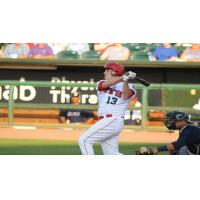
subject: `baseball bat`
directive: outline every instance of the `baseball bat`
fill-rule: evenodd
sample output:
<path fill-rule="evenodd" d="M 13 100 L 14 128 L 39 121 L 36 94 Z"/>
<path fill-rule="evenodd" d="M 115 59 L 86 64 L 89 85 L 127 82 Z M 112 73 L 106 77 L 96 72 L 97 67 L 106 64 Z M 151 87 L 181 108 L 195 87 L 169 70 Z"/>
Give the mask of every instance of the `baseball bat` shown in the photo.
<path fill-rule="evenodd" d="M 150 86 L 150 82 L 148 82 L 148 81 L 141 78 L 137 76 L 136 75 L 135 79 L 142 84 L 147 87 Z"/>

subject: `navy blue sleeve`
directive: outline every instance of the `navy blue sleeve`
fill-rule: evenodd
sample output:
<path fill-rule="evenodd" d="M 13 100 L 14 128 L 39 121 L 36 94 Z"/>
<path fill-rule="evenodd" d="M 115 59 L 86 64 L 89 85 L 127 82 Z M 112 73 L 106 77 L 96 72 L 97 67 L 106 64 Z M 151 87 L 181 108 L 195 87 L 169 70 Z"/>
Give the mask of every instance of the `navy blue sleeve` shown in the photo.
<path fill-rule="evenodd" d="M 186 145 L 186 144 L 188 140 L 189 136 L 188 132 L 184 131 L 184 132 L 180 134 L 178 140 L 172 143 L 175 149 L 178 149 Z"/>
<path fill-rule="evenodd" d="M 160 152 L 161 151 L 168 151 L 166 144 L 165 146 L 161 146 L 156 149 Z"/>
<path fill-rule="evenodd" d="M 178 140 L 177 141 L 172 143 L 174 145 L 175 149 L 179 149 L 179 148 L 184 146 L 187 145 L 193 144 L 197 142 L 198 144 L 200 140 L 200 129 L 194 126 L 188 125 L 182 132 L 179 136 Z"/>

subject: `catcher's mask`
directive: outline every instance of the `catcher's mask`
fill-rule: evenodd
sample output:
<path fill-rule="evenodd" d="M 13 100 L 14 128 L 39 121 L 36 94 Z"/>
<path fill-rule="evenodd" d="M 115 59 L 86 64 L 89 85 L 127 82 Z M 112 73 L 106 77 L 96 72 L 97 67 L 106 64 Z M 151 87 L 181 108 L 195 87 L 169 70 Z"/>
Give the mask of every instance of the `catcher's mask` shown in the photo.
<path fill-rule="evenodd" d="M 110 69 L 114 71 L 116 76 L 121 76 L 125 74 L 125 69 L 123 65 L 116 63 L 108 63 L 104 65 L 105 70 L 106 69 Z"/>
<path fill-rule="evenodd" d="M 188 113 L 176 111 L 172 111 L 174 112 L 170 112 L 165 115 L 164 119 L 164 123 L 166 127 L 170 130 L 174 130 L 178 129 L 176 127 L 176 122 L 181 121 L 185 121 L 190 122 L 188 121 L 189 119 L 189 118 L 187 114 Z"/>

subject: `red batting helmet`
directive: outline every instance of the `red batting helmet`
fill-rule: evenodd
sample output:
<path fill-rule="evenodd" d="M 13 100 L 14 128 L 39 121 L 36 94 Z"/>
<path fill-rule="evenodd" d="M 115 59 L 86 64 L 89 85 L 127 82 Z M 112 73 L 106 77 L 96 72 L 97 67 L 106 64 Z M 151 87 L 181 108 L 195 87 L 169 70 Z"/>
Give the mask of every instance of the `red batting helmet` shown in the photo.
<path fill-rule="evenodd" d="M 116 63 L 108 63 L 104 65 L 104 68 L 113 70 L 115 72 L 116 76 L 121 76 L 125 74 L 125 69 L 123 65 Z"/>

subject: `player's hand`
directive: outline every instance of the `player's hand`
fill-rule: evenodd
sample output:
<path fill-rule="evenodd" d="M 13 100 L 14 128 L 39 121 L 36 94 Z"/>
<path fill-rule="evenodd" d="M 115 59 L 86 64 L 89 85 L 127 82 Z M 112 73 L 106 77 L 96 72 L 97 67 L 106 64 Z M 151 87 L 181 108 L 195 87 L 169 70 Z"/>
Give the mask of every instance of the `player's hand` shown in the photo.
<path fill-rule="evenodd" d="M 134 79 L 136 77 L 136 73 L 135 73 L 131 71 L 127 72 L 127 77 L 128 75 L 129 79 Z"/>
<path fill-rule="evenodd" d="M 135 73 L 131 71 L 127 72 L 123 77 L 123 81 L 127 81 L 135 78 L 136 77 L 136 73 Z"/>
<path fill-rule="evenodd" d="M 129 76 L 125 74 L 124 76 L 123 74 L 123 81 L 127 81 L 126 82 L 129 80 Z"/>

